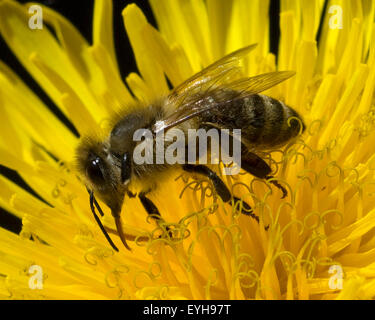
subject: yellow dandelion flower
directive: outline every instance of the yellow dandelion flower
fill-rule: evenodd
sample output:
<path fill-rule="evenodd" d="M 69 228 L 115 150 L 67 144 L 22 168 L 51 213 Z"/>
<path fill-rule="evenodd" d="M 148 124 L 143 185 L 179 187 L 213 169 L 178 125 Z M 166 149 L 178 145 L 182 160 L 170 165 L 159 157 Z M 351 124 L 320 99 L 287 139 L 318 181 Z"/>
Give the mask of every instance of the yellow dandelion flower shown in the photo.
<path fill-rule="evenodd" d="M 124 249 L 118 236 L 111 232 L 111 237 L 120 251 L 116 253 L 109 245 L 92 216 L 85 187 L 75 173 L 74 154 L 79 141 L 55 116 L 9 67 L 0 61 L 0 105 L 3 121 L 0 130 L 0 163 L 16 171 L 46 202 L 39 200 L 5 177 L 0 177 L 0 206 L 23 220 L 20 235 L 0 227 L 0 297 L 4 299 L 115 299 L 372 299 L 375 295 L 375 157 L 372 148 L 375 142 L 375 108 L 373 96 L 375 85 L 375 3 L 371 1 L 329 0 L 324 7 L 324 1 L 281 1 L 279 54 L 277 59 L 269 50 L 269 1 L 260 0 L 202 1 L 149 0 L 160 30 L 151 26 L 136 4 L 127 6 L 122 13 L 139 72 L 130 74 L 122 81 L 116 62 L 113 39 L 111 1 L 95 0 L 92 44 L 88 43 L 67 19 L 42 4 L 43 22 L 50 28 L 32 30 L 28 25 L 30 4 L 22 5 L 10 0 L 1 0 L 0 5 L 0 31 L 7 44 L 21 63 L 82 135 L 106 132 L 110 115 L 139 101 L 148 103 L 168 92 L 167 77 L 174 87 L 225 54 L 254 43 L 258 44 L 244 68 L 249 76 L 277 70 L 295 70 L 296 77 L 268 90 L 266 94 L 283 101 L 303 115 L 308 129 L 295 143 L 270 153 L 267 159 L 275 169 L 277 181 L 288 190 L 288 197 L 281 199 L 280 191 L 265 181 L 243 174 L 225 180 L 234 193 L 250 204 L 260 218 L 260 224 L 216 198 L 210 183 L 174 171 L 152 197 L 169 227 L 181 234 L 181 239 L 172 241 L 162 235 L 164 230 L 149 219 L 138 199 L 127 199 L 121 215 L 125 233 L 134 238 L 131 252 Z M 103 224 L 108 230 L 116 228 L 110 212 L 103 204 Z M 315 39 L 319 30 L 320 36 L 319 47 Z"/>

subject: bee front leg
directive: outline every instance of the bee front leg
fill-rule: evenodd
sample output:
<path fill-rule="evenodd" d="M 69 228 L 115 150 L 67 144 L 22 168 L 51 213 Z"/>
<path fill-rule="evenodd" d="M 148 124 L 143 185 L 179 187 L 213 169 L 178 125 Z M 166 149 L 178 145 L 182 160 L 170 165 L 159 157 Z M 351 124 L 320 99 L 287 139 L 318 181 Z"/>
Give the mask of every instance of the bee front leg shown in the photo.
<path fill-rule="evenodd" d="M 144 191 L 140 192 L 138 196 L 142 204 L 148 215 L 156 221 L 159 226 L 165 222 L 156 206 L 146 195 L 149 191 L 148 189 L 148 191 Z M 171 238 L 172 238 L 172 232 L 171 232 L 169 227 L 167 226 L 166 225 L 166 230 Z"/>
<path fill-rule="evenodd" d="M 146 194 L 150 191 L 141 191 L 138 196 L 142 204 L 148 215 L 149 215 L 155 220 L 158 222 L 161 220 L 162 220 L 161 215 L 158 209 L 154 203 L 148 198 L 147 199 Z"/>
<path fill-rule="evenodd" d="M 217 193 L 224 202 L 229 202 L 232 198 L 231 193 L 227 187 L 217 174 L 213 171 L 207 167 L 203 165 L 199 165 L 185 164 L 183 166 L 183 170 L 192 173 L 203 175 L 210 179 Z M 259 217 L 253 213 L 251 206 L 246 203 L 247 202 L 242 201 L 241 211 L 242 214 L 249 216 L 256 220 L 259 224 Z M 234 201 L 233 205 L 237 205 L 235 204 L 241 201 L 239 198 L 233 196 L 233 201 Z"/>

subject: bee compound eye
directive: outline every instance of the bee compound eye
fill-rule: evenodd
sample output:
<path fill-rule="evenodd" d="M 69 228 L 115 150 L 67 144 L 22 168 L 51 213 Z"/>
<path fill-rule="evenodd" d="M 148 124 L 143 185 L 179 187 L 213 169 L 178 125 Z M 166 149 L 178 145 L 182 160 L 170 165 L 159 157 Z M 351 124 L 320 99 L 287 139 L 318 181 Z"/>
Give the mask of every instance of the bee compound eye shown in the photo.
<path fill-rule="evenodd" d="M 90 180 L 94 183 L 99 184 L 104 183 L 104 177 L 102 169 L 102 162 L 100 158 L 98 157 L 91 160 L 90 161 L 87 167 L 87 174 Z"/>

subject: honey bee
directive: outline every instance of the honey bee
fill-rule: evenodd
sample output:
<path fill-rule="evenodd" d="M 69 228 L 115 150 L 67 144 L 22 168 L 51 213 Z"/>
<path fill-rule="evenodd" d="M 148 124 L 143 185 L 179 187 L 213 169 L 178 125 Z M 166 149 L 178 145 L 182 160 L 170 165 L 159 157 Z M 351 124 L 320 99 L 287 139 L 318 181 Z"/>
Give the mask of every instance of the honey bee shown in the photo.
<path fill-rule="evenodd" d="M 199 129 L 220 128 L 241 130 L 241 168 L 259 179 L 267 179 L 283 191 L 283 198 L 287 194 L 286 190 L 273 179 L 270 166 L 255 152 L 265 150 L 272 150 L 289 142 L 305 129 L 304 122 L 297 112 L 282 102 L 261 94 L 261 92 L 274 86 L 294 75 L 292 71 L 271 72 L 251 77 L 240 77 L 241 72 L 240 61 L 257 45 L 251 45 L 227 55 L 204 69 L 173 89 L 169 95 L 147 106 L 138 106 L 125 114 L 117 117 L 106 141 L 97 141 L 91 138 L 83 138 L 77 150 L 77 162 L 79 170 L 85 180 L 90 197 L 90 206 L 96 220 L 111 246 L 118 251 L 96 214 L 95 208 L 103 215 L 95 195 L 109 207 L 114 218 L 118 234 L 125 247 L 130 250 L 122 226 L 120 216 L 125 197 L 137 197 L 136 193 L 131 190 L 132 182 L 136 180 L 157 181 L 161 173 L 179 165 L 185 171 L 209 178 L 218 196 L 225 202 L 241 200 L 232 194 L 217 174 L 207 166 L 200 164 L 160 164 L 150 163 L 136 164 L 133 158 L 133 152 L 139 143 L 133 139 L 136 130 L 143 128 L 151 130 L 155 137 L 159 131 L 167 132 L 177 128 L 186 133 L 188 129 Z M 163 221 L 159 210 L 147 196 L 150 189 L 150 183 L 137 194 L 146 212 L 158 221 Z M 244 213 L 258 219 L 248 204 L 243 203 Z"/>

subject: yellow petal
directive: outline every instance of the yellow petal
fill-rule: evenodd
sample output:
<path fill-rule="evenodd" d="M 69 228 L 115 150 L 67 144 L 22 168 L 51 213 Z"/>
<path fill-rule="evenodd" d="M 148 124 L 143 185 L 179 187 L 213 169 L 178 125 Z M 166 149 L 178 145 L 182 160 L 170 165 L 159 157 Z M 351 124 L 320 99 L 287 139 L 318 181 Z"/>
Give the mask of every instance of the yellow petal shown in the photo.
<path fill-rule="evenodd" d="M 143 35 L 144 27 L 148 24 L 143 14 L 136 5 L 128 5 L 123 12 L 123 16 L 126 30 L 128 34 L 131 45 L 132 46 L 138 68 L 143 79 L 152 92 L 154 98 L 167 93 L 168 89 L 162 68 L 156 63 L 154 63 L 154 58 L 152 52 L 149 47 L 148 43 L 146 43 Z"/>

